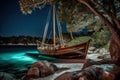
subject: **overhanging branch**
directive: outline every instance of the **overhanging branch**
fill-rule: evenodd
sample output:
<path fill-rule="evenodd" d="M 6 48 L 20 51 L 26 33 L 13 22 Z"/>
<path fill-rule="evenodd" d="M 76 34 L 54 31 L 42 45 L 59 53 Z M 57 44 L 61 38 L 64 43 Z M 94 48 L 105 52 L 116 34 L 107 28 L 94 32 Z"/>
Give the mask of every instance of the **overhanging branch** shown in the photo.
<path fill-rule="evenodd" d="M 110 14 L 103 6 L 93 0 L 90 1 L 94 3 L 94 5 L 95 5 L 99 6 L 110 18 L 111 16 L 111 20 L 112 18 L 120 30 L 120 23 L 117 18 L 114 14 Z"/>
<path fill-rule="evenodd" d="M 45 0 L 41 0 L 35 1 L 34 0 L 30 2 L 29 1 L 27 2 L 28 1 L 24 2 L 26 0 L 20 0 L 19 2 L 21 7 L 25 8 L 30 7 L 37 5 L 42 5 L 40 4 L 46 3 Z"/>
<path fill-rule="evenodd" d="M 117 39 L 115 40 L 117 43 L 120 44 L 120 42 L 119 41 L 120 41 L 119 35 L 117 33 L 113 27 L 113 25 L 101 14 L 99 12 L 95 10 L 95 8 L 92 7 L 86 0 L 79 0 L 79 2 L 83 3 L 85 5 L 96 15 L 99 16 L 101 18 L 101 20 L 103 20 L 106 25 L 109 26 L 109 28 L 112 34 L 112 37 L 115 37 Z M 119 41 L 118 41 L 119 40 Z"/>

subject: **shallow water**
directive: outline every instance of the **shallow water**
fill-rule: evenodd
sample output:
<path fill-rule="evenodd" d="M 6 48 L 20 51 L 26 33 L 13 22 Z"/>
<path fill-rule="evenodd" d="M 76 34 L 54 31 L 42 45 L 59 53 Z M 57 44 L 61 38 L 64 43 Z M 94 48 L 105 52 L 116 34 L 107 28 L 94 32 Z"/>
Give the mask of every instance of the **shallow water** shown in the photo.
<path fill-rule="evenodd" d="M 24 77 L 24 75 L 34 62 L 38 61 L 43 60 L 53 61 L 54 62 L 54 60 L 58 60 L 57 59 L 49 57 L 41 56 L 39 58 L 35 58 L 28 55 L 25 53 L 30 53 L 39 54 L 39 52 L 37 50 L 36 46 L 0 46 L 0 72 L 5 72 L 14 74 L 14 75 L 18 77 L 16 78 L 21 78 L 23 75 Z M 39 79 L 42 80 L 53 80 L 60 75 L 66 72 L 69 72 L 81 70 L 81 69 L 83 65 L 82 63 L 54 63 L 56 66 L 61 69 L 61 68 L 65 68 L 67 70 L 62 70 L 61 72 L 61 70 L 54 73 L 54 74 L 44 78 Z"/>
<path fill-rule="evenodd" d="M 50 58 L 42 57 L 42 55 L 39 59 L 38 57 L 37 59 L 27 55 L 26 53 L 31 53 L 38 54 L 39 52 L 37 50 L 36 46 L 0 46 L 0 71 L 5 71 L 6 72 L 7 71 L 8 72 L 12 70 L 16 71 L 20 70 L 25 69 L 31 66 L 31 64 L 32 64 L 37 61 L 45 59 L 46 60 Z"/>

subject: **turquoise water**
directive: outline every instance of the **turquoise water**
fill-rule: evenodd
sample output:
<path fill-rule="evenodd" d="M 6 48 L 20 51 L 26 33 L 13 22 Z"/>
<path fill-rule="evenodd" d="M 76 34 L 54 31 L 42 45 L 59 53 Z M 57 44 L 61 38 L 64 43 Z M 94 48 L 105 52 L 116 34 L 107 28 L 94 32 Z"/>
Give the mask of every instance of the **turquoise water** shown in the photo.
<path fill-rule="evenodd" d="M 26 69 L 32 65 L 30 64 L 32 64 L 37 61 L 42 60 L 47 60 L 52 59 L 47 57 L 42 56 L 38 58 L 34 58 L 26 54 L 26 53 L 30 53 L 39 54 L 39 53 L 36 48 L 36 46 L 0 46 L 0 71 L 6 71 L 4 72 L 9 71 L 7 72 L 14 70 L 12 71 L 17 71 L 22 69 Z"/>

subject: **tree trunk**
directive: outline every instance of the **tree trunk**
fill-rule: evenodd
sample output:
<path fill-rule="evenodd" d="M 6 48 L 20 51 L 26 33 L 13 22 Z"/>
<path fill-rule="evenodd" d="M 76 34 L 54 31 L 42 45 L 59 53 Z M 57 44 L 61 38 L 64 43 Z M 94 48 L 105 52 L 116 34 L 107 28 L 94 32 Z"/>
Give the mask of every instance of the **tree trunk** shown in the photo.
<path fill-rule="evenodd" d="M 100 17 L 100 18 L 104 23 L 105 24 L 107 25 L 112 34 L 112 40 L 111 38 L 110 49 L 109 47 L 110 51 L 110 54 L 112 59 L 116 65 L 120 66 L 120 35 L 115 28 L 115 25 L 112 24 L 108 21 L 110 20 L 108 20 L 100 13 L 87 2 L 87 0 L 78 0 L 85 5 L 96 15 Z M 118 22 L 117 18 L 114 18 L 114 20 L 117 26 L 117 29 L 119 29 L 120 27 L 118 24 L 119 20 Z M 110 16 L 111 18 L 114 16 Z"/>
<path fill-rule="evenodd" d="M 70 32 L 70 36 L 72 40 L 74 39 L 73 36 L 72 32 Z"/>
<path fill-rule="evenodd" d="M 112 59 L 116 65 L 120 66 L 120 44 L 117 44 L 115 40 L 117 38 L 112 38 L 111 41 L 109 51 L 110 49 L 110 54 Z"/>

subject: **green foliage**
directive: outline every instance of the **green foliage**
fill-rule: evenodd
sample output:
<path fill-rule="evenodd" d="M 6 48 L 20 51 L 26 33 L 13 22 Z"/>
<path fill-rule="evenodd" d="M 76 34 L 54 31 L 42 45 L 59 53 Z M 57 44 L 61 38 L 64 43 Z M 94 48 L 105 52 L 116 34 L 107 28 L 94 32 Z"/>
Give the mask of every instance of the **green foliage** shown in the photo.
<path fill-rule="evenodd" d="M 55 4 L 56 4 L 56 3 L 60 5 L 59 8 L 59 16 L 60 20 L 68 23 L 72 25 L 73 27 L 75 23 L 76 25 L 76 23 L 81 16 L 81 14 L 91 13 L 91 11 L 84 5 L 79 3 L 81 2 L 78 2 L 82 0 L 77 1 L 79 0 L 20 0 L 19 3 L 20 3 L 21 11 L 25 14 L 31 14 L 34 9 L 37 8 L 41 9 L 47 4 L 45 3 Z M 107 15 L 108 14 L 104 13 L 103 9 L 101 8 L 97 5 L 95 5 L 93 1 L 94 1 L 99 4 L 103 6 L 104 6 L 105 9 L 109 11 L 108 12 L 114 13 L 114 14 L 116 13 L 115 10 L 116 12 L 115 8 L 116 10 L 119 6 L 119 2 L 120 2 L 119 0 L 94 0 L 92 1 L 90 0 L 85 1 L 88 3 L 96 9 L 97 11 L 102 13 L 103 14 Z"/>
<path fill-rule="evenodd" d="M 82 4 L 79 4 L 81 3 L 77 1 L 79 0 L 20 0 L 21 11 L 25 14 L 30 13 L 31 13 L 34 8 L 40 8 L 41 10 L 42 6 L 46 6 L 44 5 L 49 2 L 50 4 L 54 4 L 59 3 L 60 7 L 59 5 L 59 10 L 58 15 L 59 13 L 59 18 L 60 20 L 68 23 L 69 31 L 76 30 L 74 29 L 78 30 L 80 28 L 78 27 L 90 26 L 91 29 L 95 31 L 94 35 L 92 37 L 94 38 L 92 42 L 93 45 L 98 46 L 102 46 L 106 44 L 110 39 L 110 34 L 108 30 L 104 28 L 103 30 L 99 31 L 101 27 L 102 28 L 105 27 L 102 23 L 99 18 L 94 18 L 97 16 L 94 16 L 92 12 L 86 7 Z M 116 6 L 119 5 L 118 3 L 120 1 L 116 0 L 111 1 L 113 2 L 114 2 L 114 3 L 112 3 L 108 0 L 93 0 L 94 1 L 97 3 L 98 3 L 103 6 L 104 6 L 105 9 L 110 13 L 114 13 L 115 10 L 113 10 L 118 8 L 115 7 L 116 8 L 112 8 L 110 7 L 114 7 L 114 5 L 113 4 L 115 3 L 115 6 Z M 93 3 L 92 0 L 86 0 L 84 1 L 86 1 L 105 17 L 111 22 L 112 20 L 107 18 L 111 18 L 103 11 L 103 9 Z M 84 40 L 83 38 L 81 39 L 78 38 L 74 40 L 69 43 L 68 44 L 72 45 L 78 43 L 83 42 L 79 40 Z M 114 1 L 118 1 L 118 2 L 117 2 Z"/>
<path fill-rule="evenodd" d="M 20 0 L 19 2 L 21 10 L 23 14 L 31 14 L 34 9 L 37 8 L 41 9 L 46 5 L 44 4 L 48 3 L 43 0 Z"/>
<path fill-rule="evenodd" d="M 89 39 L 93 39 L 89 36 L 81 36 L 83 37 L 78 37 L 74 39 L 67 43 L 66 44 L 70 46 L 78 44 L 83 43 L 89 40 Z"/>
<path fill-rule="evenodd" d="M 92 38 L 92 45 L 98 47 L 106 45 L 110 40 L 110 36 L 111 36 L 110 32 L 106 29 L 104 29 L 100 31 L 96 31 L 92 36 L 93 40 Z"/>
<path fill-rule="evenodd" d="M 110 40 L 109 42 L 102 46 L 101 45 L 102 48 L 109 49 L 110 44 Z"/>
<path fill-rule="evenodd" d="M 59 13 L 58 11 L 59 15 L 60 20 L 66 22 L 70 24 L 74 24 L 76 20 L 77 21 L 78 20 L 81 13 L 82 13 L 82 14 L 88 10 L 85 6 L 81 4 L 76 0 L 70 0 L 72 1 L 66 0 L 21 0 L 19 1 L 21 10 L 23 13 L 24 14 L 31 14 L 34 9 L 37 8 L 41 9 L 47 4 L 51 4 L 51 5 L 55 4 L 59 4 Z"/>
<path fill-rule="evenodd" d="M 96 31 L 92 36 L 87 36 L 77 37 L 74 39 L 66 43 L 66 44 L 70 46 L 78 44 L 85 42 L 90 39 L 92 39 L 91 43 L 89 44 L 92 46 L 99 47 L 103 47 L 107 49 L 108 49 L 111 36 L 110 32 L 106 29 L 104 29 L 100 31 Z"/>

